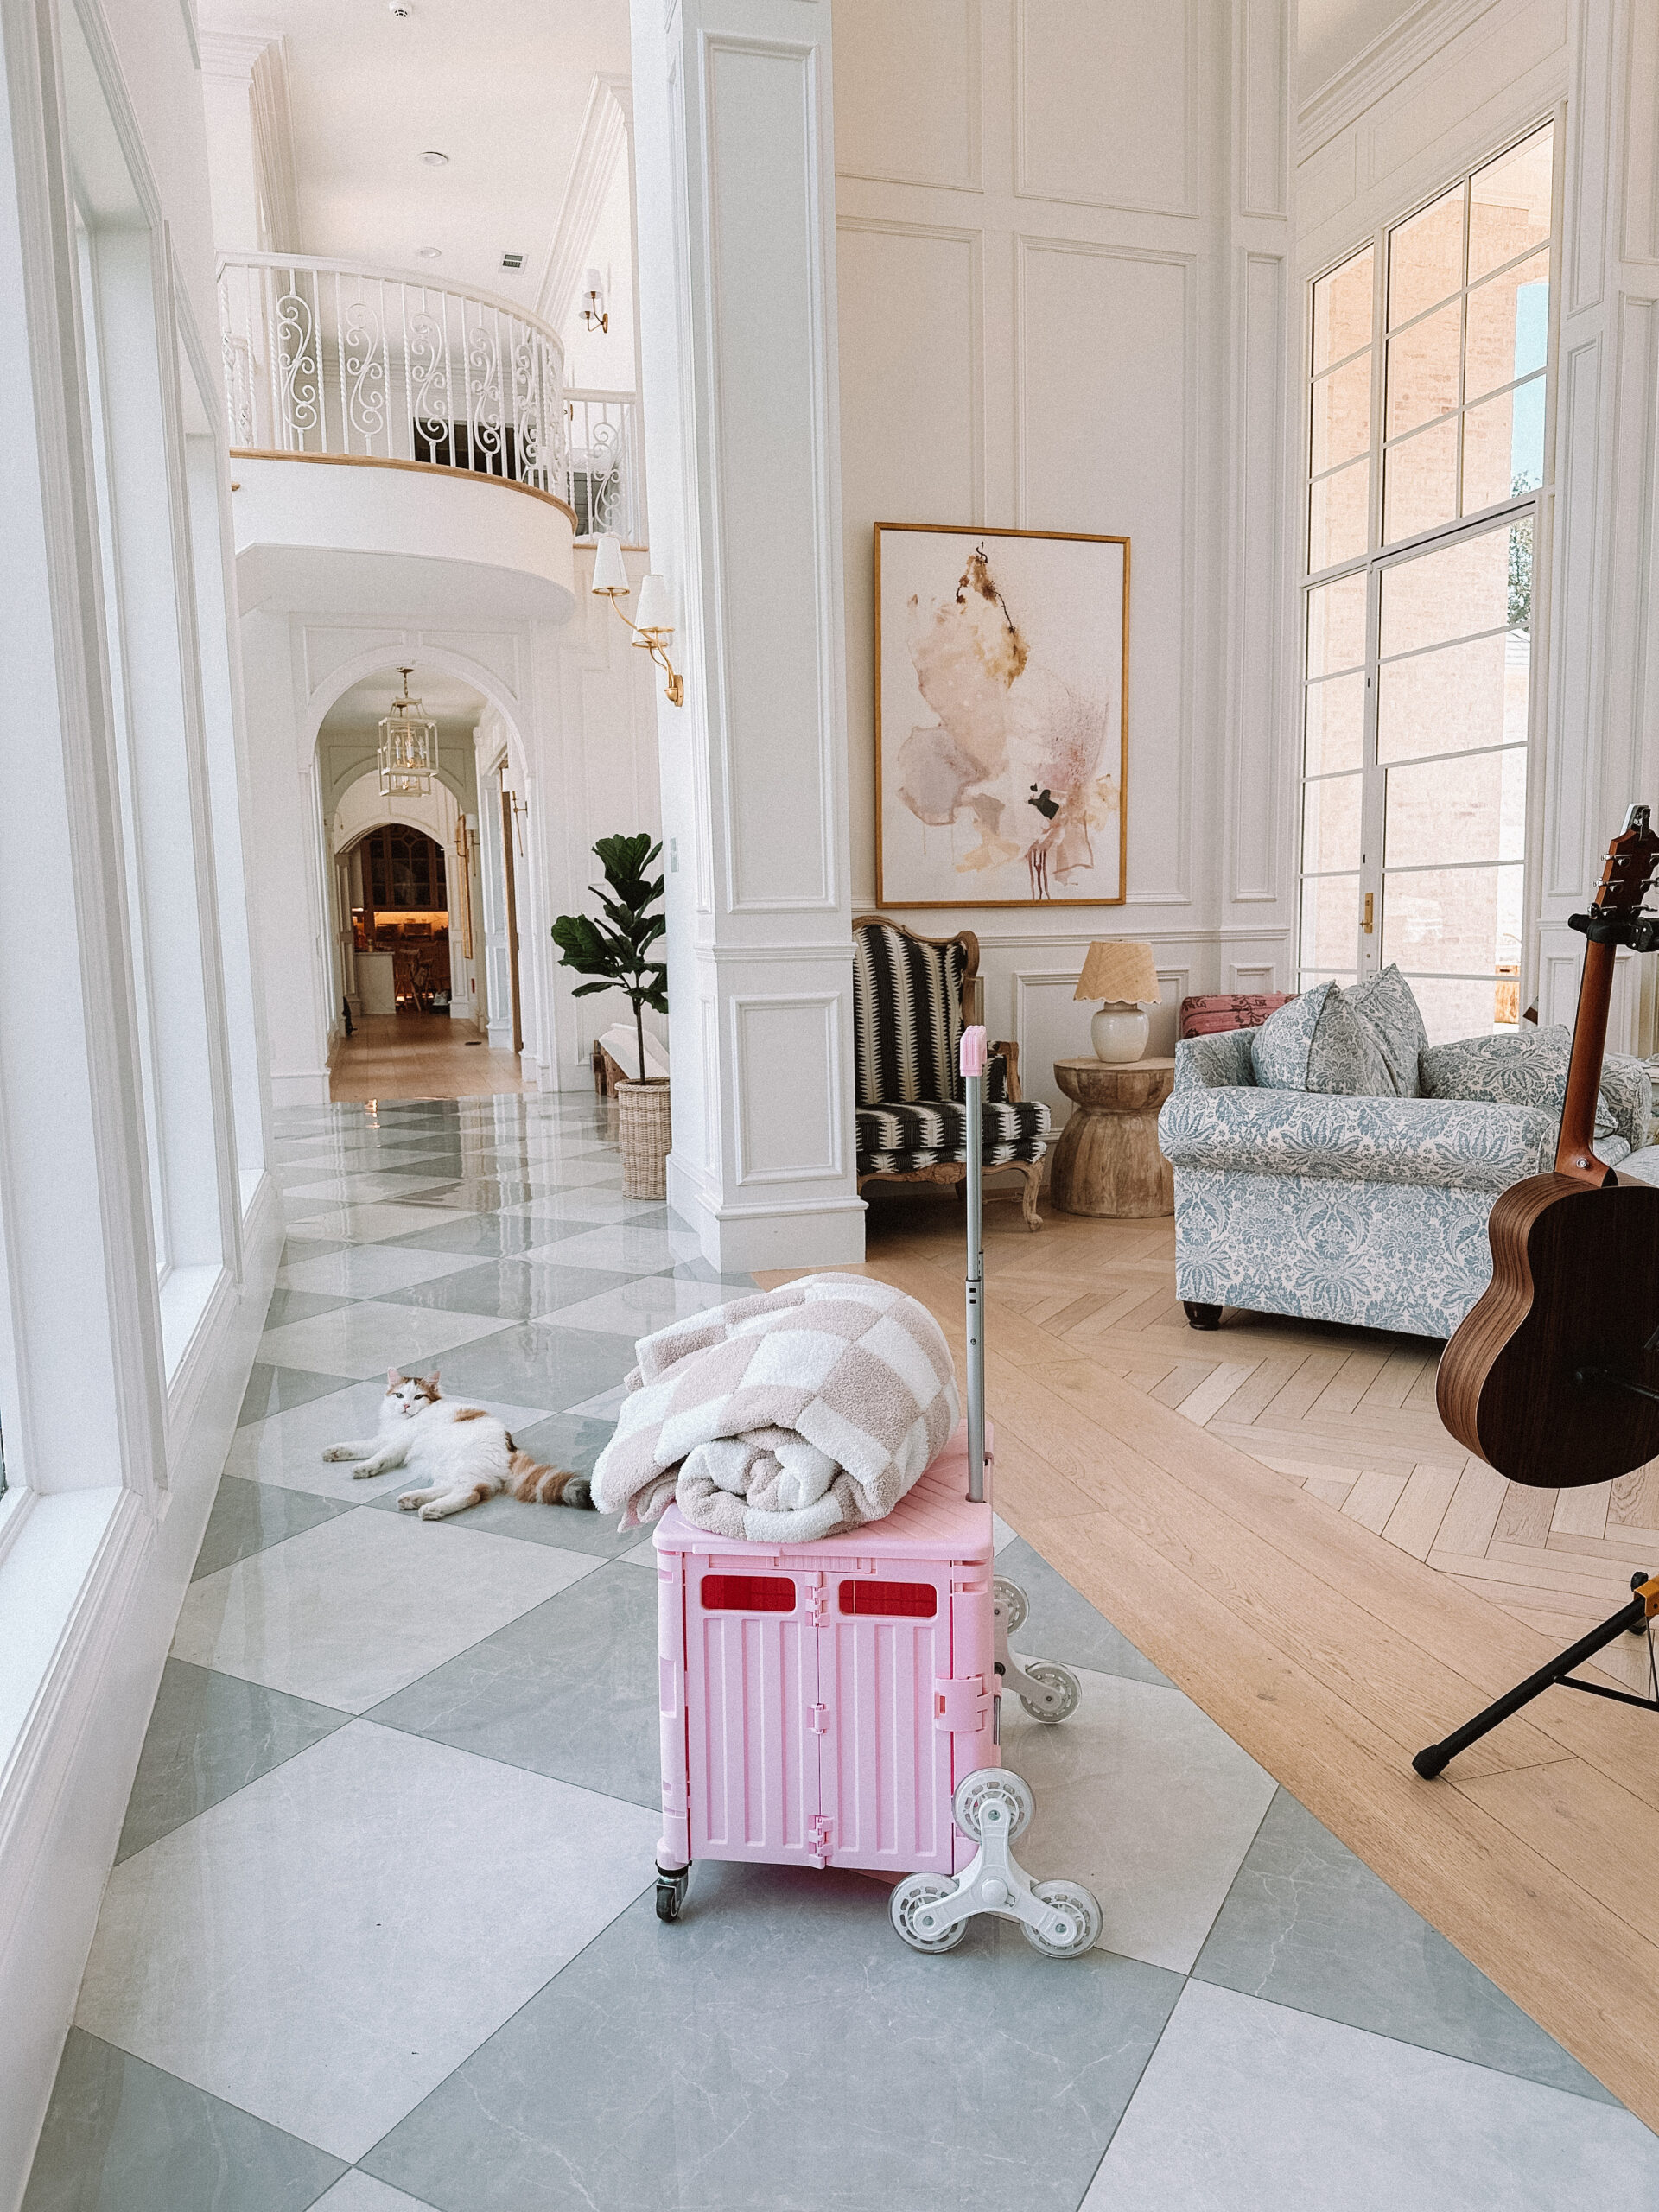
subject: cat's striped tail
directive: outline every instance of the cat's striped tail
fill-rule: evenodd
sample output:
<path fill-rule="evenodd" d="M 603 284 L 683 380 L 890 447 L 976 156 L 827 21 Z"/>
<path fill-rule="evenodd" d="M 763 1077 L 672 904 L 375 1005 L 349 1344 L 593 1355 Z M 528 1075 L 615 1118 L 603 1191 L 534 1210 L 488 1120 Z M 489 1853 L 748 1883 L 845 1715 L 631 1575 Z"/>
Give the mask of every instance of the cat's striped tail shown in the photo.
<path fill-rule="evenodd" d="M 509 1458 L 509 1486 L 513 1497 L 522 1502 L 591 1509 L 590 1484 L 588 1476 L 562 1471 L 535 1462 L 529 1453 L 514 1447 Z"/>

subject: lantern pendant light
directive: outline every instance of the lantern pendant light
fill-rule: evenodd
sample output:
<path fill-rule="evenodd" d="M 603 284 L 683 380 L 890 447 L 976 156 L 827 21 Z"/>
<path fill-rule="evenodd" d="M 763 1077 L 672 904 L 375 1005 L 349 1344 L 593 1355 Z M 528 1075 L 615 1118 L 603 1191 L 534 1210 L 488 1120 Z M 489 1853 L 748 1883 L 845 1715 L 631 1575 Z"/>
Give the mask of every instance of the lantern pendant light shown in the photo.
<path fill-rule="evenodd" d="M 435 721 L 423 713 L 421 700 L 410 696 L 409 683 L 413 664 L 401 666 L 402 690 L 388 715 L 379 721 L 378 770 L 382 793 L 388 796 L 428 796 L 438 766 L 437 731 Z"/>

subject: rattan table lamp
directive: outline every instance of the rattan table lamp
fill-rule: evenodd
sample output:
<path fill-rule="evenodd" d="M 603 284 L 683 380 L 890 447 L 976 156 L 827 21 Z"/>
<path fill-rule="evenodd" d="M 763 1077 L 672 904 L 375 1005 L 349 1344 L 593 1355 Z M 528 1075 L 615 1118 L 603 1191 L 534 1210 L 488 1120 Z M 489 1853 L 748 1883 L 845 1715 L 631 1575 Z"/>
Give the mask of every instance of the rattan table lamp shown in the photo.
<path fill-rule="evenodd" d="M 1132 1063 L 1144 1057 L 1150 1026 L 1142 1004 L 1160 1001 L 1161 994 L 1152 945 L 1144 942 L 1101 940 L 1090 944 L 1074 995 L 1075 1000 L 1103 1001 L 1091 1021 L 1091 1036 L 1096 1056 L 1103 1062 L 1116 1065 Z"/>

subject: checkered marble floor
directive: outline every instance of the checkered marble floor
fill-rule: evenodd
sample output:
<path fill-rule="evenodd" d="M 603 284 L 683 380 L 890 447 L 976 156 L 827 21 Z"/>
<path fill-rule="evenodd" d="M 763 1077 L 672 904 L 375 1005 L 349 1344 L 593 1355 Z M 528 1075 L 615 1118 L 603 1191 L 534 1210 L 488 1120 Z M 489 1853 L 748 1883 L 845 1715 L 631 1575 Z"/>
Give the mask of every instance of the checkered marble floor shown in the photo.
<path fill-rule="evenodd" d="M 497 1410 L 538 1458 L 589 1467 L 608 1434 L 638 1335 L 752 1286 L 715 1277 L 666 1207 L 623 1198 L 616 1147 L 592 1101 L 529 1096 L 289 1113 L 278 1150 L 289 1237 L 264 1339 L 153 1716 L 24 2212 L 1168 2212 L 1559 2211 L 1567 2204 L 1659 2201 L 1659 2142 L 1327 1832 L 1009 1529 L 998 1558 L 1032 1599 L 1021 1645 L 1079 1670 L 1083 1705 L 1059 1730 L 1006 1715 L 1005 1751 L 1039 1799 L 1020 1854 L 1032 1872 L 1088 1881 L 1105 1911 L 1103 1946 L 1079 1962 L 1041 1961 L 1011 1928 L 980 1922 L 950 1957 L 912 1955 L 890 1931 L 881 1889 L 854 1875 L 702 1866 L 677 1927 L 658 1923 L 651 1894 L 658 1796 L 653 1583 L 649 1548 L 596 1516 L 499 1501 L 442 1524 L 397 1514 L 397 1473 L 363 1484 L 320 1452 L 372 1428 L 387 1365 L 441 1370 L 444 1389 Z"/>

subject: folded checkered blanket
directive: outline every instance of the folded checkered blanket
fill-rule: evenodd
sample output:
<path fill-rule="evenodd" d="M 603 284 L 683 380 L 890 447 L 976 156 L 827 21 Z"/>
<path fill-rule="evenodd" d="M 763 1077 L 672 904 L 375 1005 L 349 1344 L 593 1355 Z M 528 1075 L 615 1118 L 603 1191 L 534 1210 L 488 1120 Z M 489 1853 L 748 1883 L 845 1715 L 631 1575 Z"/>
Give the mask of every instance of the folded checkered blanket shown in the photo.
<path fill-rule="evenodd" d="M 673 1498 L 689 1520 L 714 1534 L 760 1542 L 802 1541 L 836 1534 L 889 1515 L 954 1433 L 959 1411 L 951 1354 L 937 1322 L 913 1298 L 873 1279 L 826 1273 L 688 1317 L 640 1341 L 615 1433 L 592 1473 L 594 1505 L 620 1514 L 624 1528 L 655 1520 Z"/>

